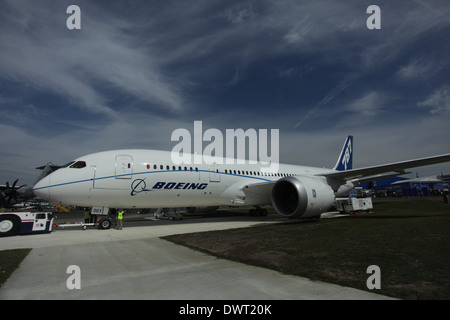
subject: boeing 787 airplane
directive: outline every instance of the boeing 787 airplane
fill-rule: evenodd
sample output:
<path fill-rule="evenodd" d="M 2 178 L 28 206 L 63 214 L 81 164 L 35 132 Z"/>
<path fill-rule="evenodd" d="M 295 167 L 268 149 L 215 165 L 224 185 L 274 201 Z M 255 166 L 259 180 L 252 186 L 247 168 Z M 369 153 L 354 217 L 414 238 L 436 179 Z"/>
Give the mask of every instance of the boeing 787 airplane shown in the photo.
<path fill-rule="evenodd" d="M 357 169 L 352 169 L 353 157 L 353 137 L 348 135 L 334 169 L 330 169 L 284 164 L 279 164 L 277 172 L 265 172 L 265 164 L 238 164 L 228 161 L 215 161 L 206 159 L 204 164 L 187 165 L 174 164 L 170 151 L 142 150 L 117 150 L 95 153 L 78 158 L 41 179 L 33 188 L 34 194 L 45 200 L 80 206 L 115 208 L 153 208 L 223 206 L 255 206 L 258 210 L 265 205 L 272 205 L 280 215 L 291 218 L 314 218 L 327 211 L 333 206 L 336 196 L 344 195 L 363 182 L 407 173 L 404 169 L 450 161 L 450 154 L 436 156 Z"/>

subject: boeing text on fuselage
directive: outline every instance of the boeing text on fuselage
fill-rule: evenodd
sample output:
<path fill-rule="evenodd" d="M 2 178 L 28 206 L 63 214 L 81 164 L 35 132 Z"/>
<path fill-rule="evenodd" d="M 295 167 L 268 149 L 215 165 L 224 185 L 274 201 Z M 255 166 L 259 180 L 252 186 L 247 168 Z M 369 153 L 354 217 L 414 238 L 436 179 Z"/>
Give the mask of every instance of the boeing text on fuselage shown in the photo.
<path fill-rule="evenodd" d="M 203 190 L 208 186 L 208 183 L 201 183 L 179 182 L 167 182 L 159 181 L 155 183 L 151 189 L 146 188 L 147 185 L 145 179 L 135 179 L 131 184 L 131 197 L 142 192 L 145 192 L 157 190 Z"/>

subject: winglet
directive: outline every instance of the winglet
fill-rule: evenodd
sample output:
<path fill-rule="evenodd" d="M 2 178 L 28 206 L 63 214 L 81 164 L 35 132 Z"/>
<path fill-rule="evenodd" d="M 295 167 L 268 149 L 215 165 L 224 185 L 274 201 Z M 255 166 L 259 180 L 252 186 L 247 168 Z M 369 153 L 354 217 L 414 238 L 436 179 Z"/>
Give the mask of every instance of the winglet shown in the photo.
<path fill-rule="evenodd" d="M 350 170 L 352 169 L 353 153 L 353 136 L 348 136 L 345 142 L 337 162 L 334 168 L 334 170 L 341 171 Z"/>

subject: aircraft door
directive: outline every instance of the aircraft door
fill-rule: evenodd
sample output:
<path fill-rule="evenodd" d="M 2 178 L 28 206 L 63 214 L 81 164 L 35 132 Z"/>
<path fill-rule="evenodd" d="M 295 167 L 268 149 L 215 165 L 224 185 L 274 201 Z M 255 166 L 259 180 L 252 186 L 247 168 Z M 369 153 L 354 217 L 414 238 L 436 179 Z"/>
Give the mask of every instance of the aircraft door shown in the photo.
<path fill-rule="evenodd" d="M 209 178 L 210 182 L 220 182 L 221 178 L 221 176 L 219 172 L 218 171 L 218 166 L 217 164 L 213 164 L 209 166 Z"/>
<path fill-rule="evenodd" d="M 92 179 L 93 185 L 92 183 L 92 188 L 95 188 L 96 171 L 96 165 L 93 165 L 91 166 L 92 170 Z"/>
<path fill-rule="evenodd" d="M 133 157 L 130 155 L 118 155 L 116 156 L 115 169 L 115 178 L 118 179 L 131 179 L 133 174 Z"/>

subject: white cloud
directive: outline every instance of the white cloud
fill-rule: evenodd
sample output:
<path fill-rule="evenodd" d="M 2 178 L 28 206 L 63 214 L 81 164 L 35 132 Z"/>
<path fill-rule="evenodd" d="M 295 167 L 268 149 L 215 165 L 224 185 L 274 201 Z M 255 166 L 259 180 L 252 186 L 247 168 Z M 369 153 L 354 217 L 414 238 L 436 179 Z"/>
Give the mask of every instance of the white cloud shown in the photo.
<path fill-rule="evenodd" d="M 382 108 L 386 101 L 386 97 L 382 94 L 378 92 L 374 91 L 370 91 L 364 95 L 360 98 L 350 103 L 345 106 L 345 110 L 353 112 L 359 114 L 363 116 L 372 117 L 378 114 L 382 111 Z"/>
<path fill-rule="evenodd" d="M 400 67 L 396 74 L 396 75 L 400 80 L 404 81 L 419 80 L 423 80 L 424 77 L 429 77 L 439 72 L 443 68 L 443 64 L 438 62 L 421 59 L 415 59 L 408 64 Z"/>
<path fill-rule="evenodd" d="M 432 114 L 450 114 L 450 85 L 444 85 L 438 89 L 433 92 L 427 99 L 418 103 L 418 107 L 424 107 L 429 108 Z"/>
<path fill-rule="evenodd" d="M 116 19 L 112 25 L 108 18 L 96 19 L 95 14 L 99 9 L 85 3 L 81 7 L 81 30 L 69 31 L 65 25 L 66 17 L 64 3 L 60 3 L 56 6 L 51 2 L 44 1 L 37 5 L 30 5 L 26 2 L 8 1 L 6 6 L 9 12 L 4 14 L 0 26 L 3 30 L 0 34 L 0 65 L 2 76 L 40 90 L 50 91 L 62 97 L 71 99 L 74 104 L 91 111 L 114 117 L 119 116 L 111 106 L 110 97 L 104 94 L 105 89 L 113 89 L 148 103 L 155 108 L 177 110 L 181 108 L 183 99 L 179 89 L 159 69 L 150 48 L 141 45 L 140 40 L 124 28 L 125 22 Z"/>
<path fill-rule="evenodd" d="M 251 3 L 244 3 L 240 3 L 240 4 L 234 8 L 227 10 L 226 15 L 227 19 L 232 23 L 235 24 L 239 24 L 255 18 L 257 15 L 256 9 L 254 7 Z"/>
<path fill-rule="evenodd" d="M 415 3 L 408 3 L 408 5 L 398 2 L 391 2 L 380 5 L 381 11 L 381 30 L 373 31 L 365 34 L 371 41 L 361 53 L 362 61 L 367 68 L 375 68 L 393 61 L 404 54 L 406 49 L 417 42 L 423 43 L 429 34 L 433 34 L 437 31 L 442 30 L 449 27 L 450 23 L 448 16 L 450 13 L 450 8 L 445 1 L 437 1 L 434 8 L 422 1 L 415 1 Z M 405 68 L 403 75 L 410 75 Z"/>

